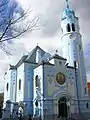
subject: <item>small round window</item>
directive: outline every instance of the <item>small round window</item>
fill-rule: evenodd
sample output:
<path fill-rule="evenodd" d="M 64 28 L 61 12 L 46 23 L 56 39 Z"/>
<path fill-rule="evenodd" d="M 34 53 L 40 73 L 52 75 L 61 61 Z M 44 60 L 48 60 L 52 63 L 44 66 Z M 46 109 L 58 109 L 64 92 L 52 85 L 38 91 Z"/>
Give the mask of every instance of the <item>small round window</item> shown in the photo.
<path fill-rule="evenodd" d="M 7 83 L 6 88 L 7 92 L 9 88 L 9 84 Z"/>

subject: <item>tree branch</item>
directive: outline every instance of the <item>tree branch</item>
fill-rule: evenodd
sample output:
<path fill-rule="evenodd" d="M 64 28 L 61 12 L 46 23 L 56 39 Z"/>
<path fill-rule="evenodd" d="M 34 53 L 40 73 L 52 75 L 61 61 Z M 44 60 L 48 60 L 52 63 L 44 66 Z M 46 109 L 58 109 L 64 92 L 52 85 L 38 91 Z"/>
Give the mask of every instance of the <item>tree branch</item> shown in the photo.
<path fill-rule="evenodd" d="M 5 3 L 1 2 L 0 7 L 0 8 L 5 6 L 5 5 L 9 3 L 9 1 L 7 0 L 3 0 L 4 2 Z"/>
<path fill-rule="evenodd" d="M 7 54 L 8 50 L 2 46 L 3 42 L 7 41 L 12 40 L 19 37 L 28 31 L 30 32 L 34 30 L 38 30 L 40 29 L 38 25 L 37 26 L 39 19 L 38 17 L 34 17 L 33 19 L 28 21 L 28 24 L 27 22 L 25 26 L 25 22 L 24 25 L 20 27 L 19 24 L 21 25 L 21 23 L 25 21 L 26 23 L 26 21 L 29 16 L 28 15 L 33 11 L 29 9 L 28 9 L 25 11 L 22 10 L 20 14 L 20 16 L 16 17 L 13 16 L 15 12 L 14 9 L 11 8 L 11 10 L 9 10 L 9 13 L 7 17 L 5 16 L 4 15 L 5 12 L 4 9 L 5 11 L 4 6 L 7 5 L 9 2 L 9 0 L 6 0 L 6 2 L 1 2 L 0 7 L 0 13 L 1 13 L 3 14 L 2 19 L 4 19 L 0 21 L 0 33 L 1 31 L 0 35 L 1 33 L 0 40 L 1 48 L 5 53 L 5 50 Z M 16 9 L 16 6 L 15 7 Z"/>
<path fill-rule="evenodd" d="M 0 42 L 6 33 L 8 29 L 11 24 L 11 20 L 10 20 L 7 26 L 2 34 L 0 38 Z"/>
<path fill-rule="evenodd" d="M 21 36 L 23 34 L 27 31 L 32 32 L 30 31 L 36 30 L 34 28 L 36 25 L 39 19 L 40 18 L 34 18 L 31 22 L 30 25 L 27 26 L 26 29 L 24 29 L 17 34 L 12 36 L 13 37 L 6 38 L 1 41 L 0 42 L 8 41 L 12 39 L 14 39 Z M 34 19 L 38 19 L 36 21 L 34 24 L 33 22 L 36 20 Z M 31 23 L 33 23 L 33 24 L 32 26 Z M 18 31 L 17 30 L 17 32 L 18 32 Z"/>

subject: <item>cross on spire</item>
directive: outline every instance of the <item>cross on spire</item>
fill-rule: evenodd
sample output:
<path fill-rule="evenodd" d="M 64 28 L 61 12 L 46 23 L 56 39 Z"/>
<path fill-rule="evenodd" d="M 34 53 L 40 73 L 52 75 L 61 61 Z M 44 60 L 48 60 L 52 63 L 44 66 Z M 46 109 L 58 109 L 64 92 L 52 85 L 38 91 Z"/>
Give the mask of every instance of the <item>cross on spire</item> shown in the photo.
<path fill-rule="evenodd" d="M 69 8 L 69 5 L 68 0 L 66 0 L 66 8 Z"/>

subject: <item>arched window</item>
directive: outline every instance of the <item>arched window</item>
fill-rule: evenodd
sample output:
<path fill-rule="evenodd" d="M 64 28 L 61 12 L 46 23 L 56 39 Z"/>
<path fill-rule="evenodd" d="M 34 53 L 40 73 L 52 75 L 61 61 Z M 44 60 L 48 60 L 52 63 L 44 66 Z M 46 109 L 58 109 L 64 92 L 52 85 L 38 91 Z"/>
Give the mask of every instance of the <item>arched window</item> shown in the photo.
<path fill-rule="evenodd" d="M 70 32 L 71 31 L 70 26 L 70 24 L 67 24 L 67 32 Z"/>
<path fill-rule="evenodd" d="M 9 88 L 9 84 L 7 83 L 6 88 L 7 92 Z"/>
<path fill-rule="evenodd" d="M 35 86 L 38 87 L 38 75 L 36 75 L 35 80 Z"/>
<path fill-rule="evenodd" d="M 19 91 L 21 88 L 21 79 L 19 79 Z"/>
<path fill-rule="evenodd" d="M 87 102 L 86 104 L 86 108 L 89 108 L 89 104 Z"/>
<path fill-rule="evenodd" d="M 75 31 L 75 26 L 73 22 L 72 25 L 72 31 Z"/>

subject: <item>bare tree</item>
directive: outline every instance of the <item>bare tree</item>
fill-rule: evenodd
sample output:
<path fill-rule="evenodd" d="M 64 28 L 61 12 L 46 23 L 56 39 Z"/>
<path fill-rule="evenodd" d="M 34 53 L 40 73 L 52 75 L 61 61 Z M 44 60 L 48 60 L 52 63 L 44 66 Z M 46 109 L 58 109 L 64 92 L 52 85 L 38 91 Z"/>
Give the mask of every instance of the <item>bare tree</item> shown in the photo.
<path fill-rule="evenodd" d="M 7 7 L 9 6 L 10 0 L 0 0 L 0 17 L 1 15 L 0 24 L 0 48 L 5 52 L 8 54 L 9 54 L 10 50 L 8 53 L 7 48 L 7 46 L 5 42 L 6 41 L 7 41 L 7 43 L 11 42 L 11 40 L 17 38 L 22 35 L 27 31 L 31 31 L 30 32 L 36 29 L 38 29 L 38 25 L 37 24 L 39 19 L 38 17 L 34 17 L 30 19 L 27 20 L 28 16 L 33 11 L 29 9 L 25 11 L 21 8 L 19 10 L 15 9 L 17 8 L 17 5 L 14 3 L 12 3 L 11 7 L 8 7 L 10 8 L 6 10 Z M 7 14 L 6 16 L 4 15 Z"/>

